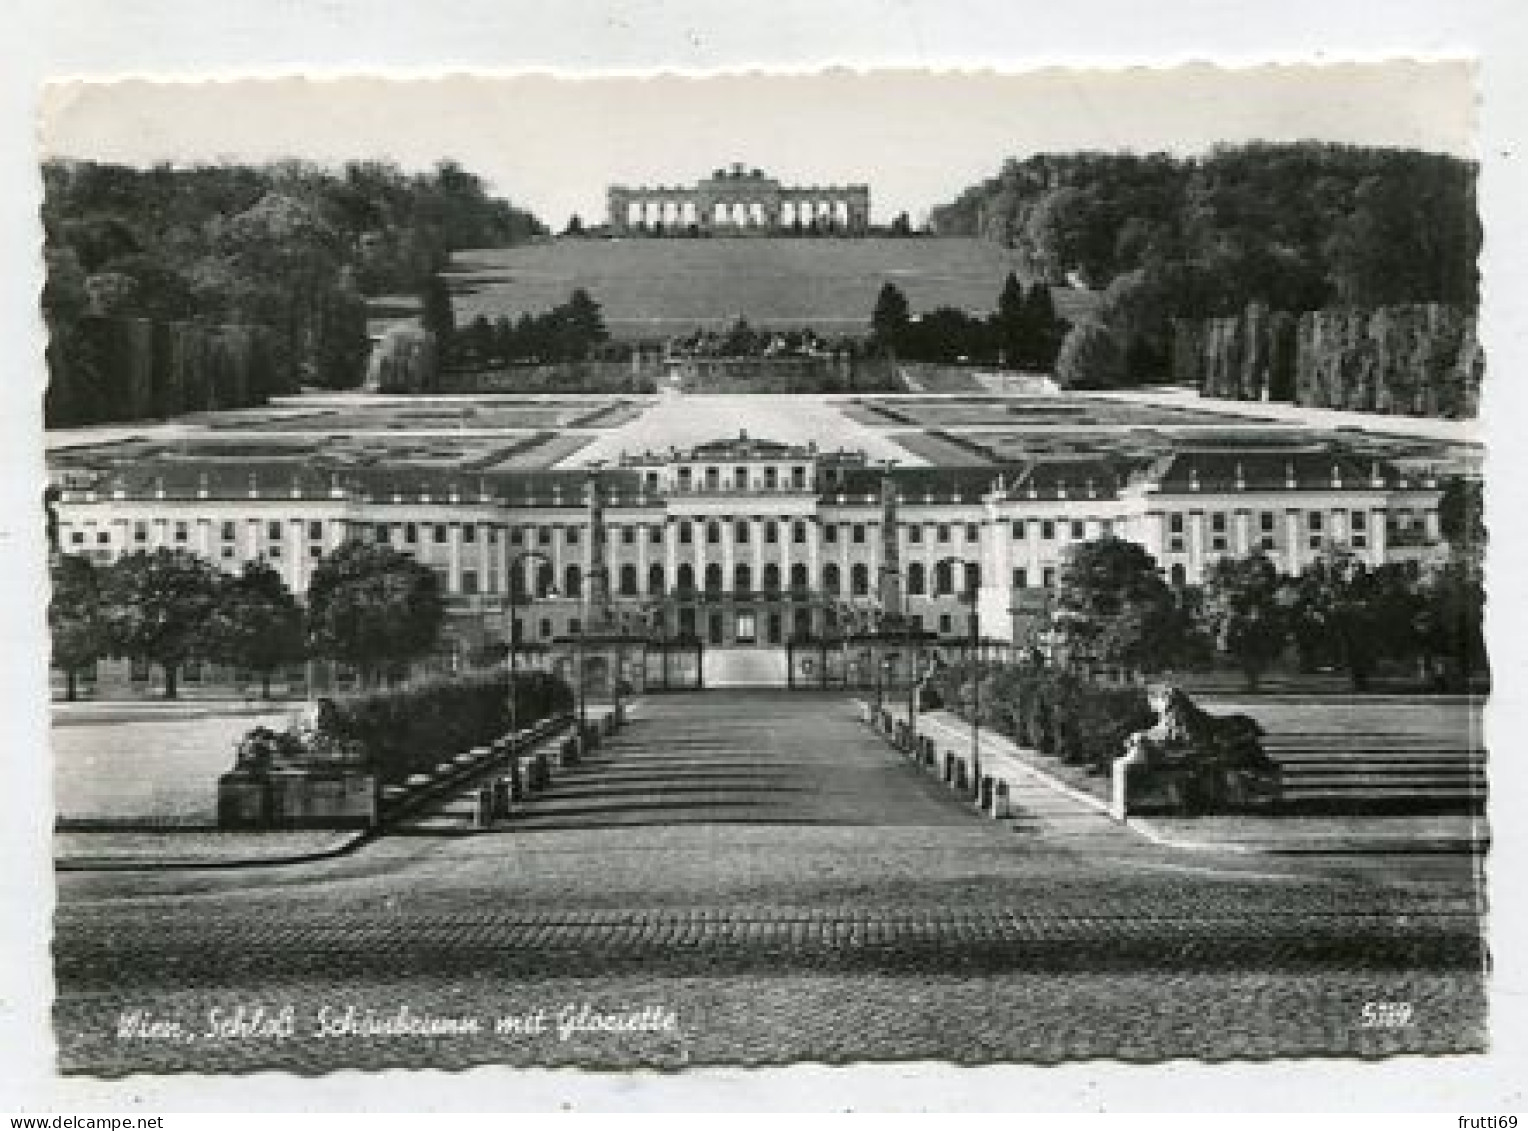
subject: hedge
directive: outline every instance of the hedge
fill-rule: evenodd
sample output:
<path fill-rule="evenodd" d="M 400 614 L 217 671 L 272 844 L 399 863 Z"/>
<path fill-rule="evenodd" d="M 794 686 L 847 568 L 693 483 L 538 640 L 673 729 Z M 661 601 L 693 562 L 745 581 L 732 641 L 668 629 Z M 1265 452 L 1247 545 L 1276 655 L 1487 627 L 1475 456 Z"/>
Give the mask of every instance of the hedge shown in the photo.
<path fill-rule="evenodd" d="M 410 774 L 428 771 L 445 758 L 498 740 L 510 731 L 506 675 L 502 672 L 420 680 L 401 688 L 374 691 L 337 699 L 329 727 L 338 738 L 359 743 L 368 766 L 385 782 L 401 781 Z M 545 673 L 518 673 L 515 683 L 518 726 L 523 728 L 549 716 L 570 711 L 573 700 L 572 691 L 563 681 Z"/>
<path fill-rule="evenodd" d="M 1011 738 L 1019 745 L 1058 757 L 1064 763 L 1088 766 L 1094 772 L 1106 772 L 1113 760 L 1124 754 L 1125 739 L 1133 732 L 1150 727 L 1156 721 L 1142 686 L 1095 683 L 1075 675 L 1027 665 L 1006 665 L 988 670 L 981 682 L 980 724 Z M 969 719 L 972 689 L 969 678 L 958 669 L 949 669 L 938 691 L 942 700 Z"/>

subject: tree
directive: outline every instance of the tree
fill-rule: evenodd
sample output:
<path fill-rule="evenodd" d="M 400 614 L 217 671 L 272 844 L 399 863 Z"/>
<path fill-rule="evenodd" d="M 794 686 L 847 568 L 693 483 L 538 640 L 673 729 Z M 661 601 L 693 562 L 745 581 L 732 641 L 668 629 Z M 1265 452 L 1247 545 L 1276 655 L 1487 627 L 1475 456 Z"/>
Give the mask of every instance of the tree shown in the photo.
<path fill-rule="evenodd" d="M 445 614 L 438 578 L 432 570 L 384 545 L 350 541 L 320 561 L 311 578 L 308 594 L 308 640 L 314 653 L 355 667 L 366 684 L 374 683 L 380 673 L 396 671 L 435 647 Z"/>
<path fill-rule="evenodd" d="M 910 308 L 906 296 L 894 283 L 886 282 L 880 289 L 871 318 L 872 342 L 877 349 L 884 353 L 894 353 L 903 345 L 910 321 Z"/>
<path fill-rule="evenodd" d="M 443 361 L 452 356 L 455 328 L 454 312 L 448 288 L 438 274 L 430 274 L 420 291 L 421 315 L 421 324 L 424 329 L 434 335 L 439 355 Z"/>
<path fill-rule="evenodd" d="M 1123 384 L 1126 375 L 1124 346 L 1114 329 L 1098 318 L 1086 318 L 1073 326 L 1060 347 L 1055 364 L 1056 379 L 1065 387 L 1076 389 L 1114 388 Z"/>
<path fill-rule="evenodd" d="M 165 699 L 177 698 L 179 668 L 191 657 L 204 651 L 208 642 L 208 627 L 219 587 L 219 572 L 208 562 L 184 550 L 163 548 L 150 552 L 140 551 L 120 557 L 104 571 L 100 587 L 100 613 L 110 653 L 160 664 L 165 672 Z"/>
<path fill-rule="evenodd" d="M 566 302 L 552 312 L 558 331 L 556 337 L 560 345 L 560 360 L 585 361 L 597 346 L 609 340 L 609 334 L 603 318 L 602 308 L 584 288 L 575 288 Z"/>
<path fill-rule="evenodd" d="M 1202 614 L 1219 650 L 1235 659 L 1243 672 L 1248 690 L 1256 690 L 1262 674 L 1282 651 L 1288 638 L 1286 611 L 1279 598 L 1281 586 L 1280 576 L 1272 561 L 1260 552 L 1244 558 L 1221 558 L 1213 562 L 1205 572 Z"/>
<path fill-rule="evenodd" d="M 1087 667 L 1100 665 L 1152 672 L 1170 665 L 1182 652 L 1186 633 L 1178 605 L 1151 555 L 1141 545 L 1110 536 L 1072 545 L 1060 576 L 1054 618 L 1067 657 Z"/>
<path fill-rule="evenodd" d="M 1042 370 L 1051 370 L 1056 364 L 1058 351 L 1062 342 L 1066 325 L 1057 315 L 1050 285 L 1042 280 L 1037 280 L 1030 285 L 1023 302 L 1020 333 L 1020 361 Z"/>
<path fill-rule="evenodd" d="M 93 664 L 106 650 L 107 643 L 101 619 L 99 581 L 95 568 L 86 557 L 65 554 L 56 557 L 52 570 L 52 594 L 48 609 L 48 618 L 52 647 L 52 665 L 64 673 L 66 681 L 66 698 L 72 702 L 77 698 L 78 674 Z"/>
<path fill-rule="evenodd" d="M 1473 675 L 1489 671 L 1484 634 L 1485 591 L 1478 571 L 1471 562 L 1455 560 L 1442 565 L 1430 572 L 1422 581 L 1419 592 L 1418 640 L 1424 666 L 1437 688 L 1458 693 L 1469 691 Z"/>
<path fill-rule="evenodd" d="M 999 296 L 993 323 L 995 343 L 1006 366 L 1017 368 L 1030 359 L 1034 354 L 1027 331 L 1025 292 L 1015 273 L 1009 272 Z"/>
<path fill-rule="evenodd" d="M 1354 690 L 1367 690 L 1378 660 L 1417 654 L 1420 618 L 1419 595 L 1413 579 L 1404 566 L 1390 564 L 1372 568 L 1349 552 L 1324 553 L 1303 570 L 1287 599 L 1294 622 L 1295 636 L 1307 658 L 1324 653 L 1348 672 Z"/>
<path fill-rule="evenodd" d="M 223 662 L 259 674 L 263 698 L 269 699 L 271 676 L 276 670 L 302 659 L 305 651 L 304 617 L 302 609 L 277 571 L 262 560 L 247 562 L 240 575 L 223 580 L 209 628 L 213 653 Z"/>

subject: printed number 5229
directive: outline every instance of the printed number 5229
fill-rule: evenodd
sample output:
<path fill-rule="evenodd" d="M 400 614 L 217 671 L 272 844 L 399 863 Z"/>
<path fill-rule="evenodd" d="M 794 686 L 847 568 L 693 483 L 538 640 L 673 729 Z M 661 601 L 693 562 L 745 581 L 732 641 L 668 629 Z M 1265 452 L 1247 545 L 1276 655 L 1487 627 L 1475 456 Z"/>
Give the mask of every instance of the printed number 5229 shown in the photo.
<path fill-rule="evenodd" d="M 1397 1002 L 1382 1001 L 1364 1003 L 1361 1013 L 1361 1022 L 1363 1028 L 1398 1028 L 1410 1025 L 1413 1018 L 1413 1008 L 1410 1002 Z"/>

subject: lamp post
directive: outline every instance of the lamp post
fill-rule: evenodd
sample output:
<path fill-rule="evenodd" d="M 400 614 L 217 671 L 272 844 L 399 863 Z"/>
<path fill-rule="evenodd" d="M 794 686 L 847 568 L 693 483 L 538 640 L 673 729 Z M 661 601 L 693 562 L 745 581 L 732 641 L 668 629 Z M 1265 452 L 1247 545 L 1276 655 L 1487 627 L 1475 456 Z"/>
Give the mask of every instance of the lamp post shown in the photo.
<path fill-rule="evenodd" d="M 516 690 L 518 644 L 516 628 L 517 624 L 516 612 L 520 605 L 518 598 L 520 590 L 521 568 L 526 561 L 537 560 L 551 568 L 551 559 L 541 551 L 527 550 L 515 555 L 510 561 L 508 571 L 508 591 L 506 636 L 509 660 L 508 670 L 509 686 L 508 691 L 510 730 L 512 735 L 518 733 L 517 688 Z"/>
<path fill-rule="evenodd" d="M 979 805 L 981 800 L 980 713 L 980 654 L 981 642 L 978 605 L 978 591 L 975 584 L 967 584 L 963 600 L 970 605 L 971 682 L 972 686 L 971 715 L 971 737 L 970 756 L 973 779 L 973 794 Z M 948 557 L 937 563 L 936 569 L 952 563 L 966 570 L 966 563 L 960 558 Z"/>

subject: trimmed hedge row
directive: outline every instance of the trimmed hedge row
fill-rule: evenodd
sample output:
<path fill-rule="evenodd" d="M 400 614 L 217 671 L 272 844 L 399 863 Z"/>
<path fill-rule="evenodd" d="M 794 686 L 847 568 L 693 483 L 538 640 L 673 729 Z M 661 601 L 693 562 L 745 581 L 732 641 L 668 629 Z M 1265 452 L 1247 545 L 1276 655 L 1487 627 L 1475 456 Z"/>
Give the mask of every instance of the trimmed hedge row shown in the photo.
<path fill-rule="evenodd" d="M 369 692 L 336 700 L 325 729 L 339 739 L 359 743 L 368 766 L 384 782 L 399 782 L 411 774 L 430 770 L 441 760 L 502 738 L 510 729 L 506 676 L 502 672 L 420 680 L 401 688 Z M 562 681 L 544 672 L 518 673 L 515 684 L 517 724 L 522 728 L 551 715 L 569 712 L 573 702 L 572 690 Z"/>
<path fill-rule="evenodd" d="M 1156 720 L 1143 686 L 1101 684 L 1067 673 L 1015 664 L 988 671 L 980 687 L 980 723 L 1024 746 L 1055 756 L 1067 764 L 1088 766 L 1092 772 L 1107 773 L 1113 760 L 1124 754 L 1125 740 L 1133 732 L 1151 727 Z M 942 698 L 963 716 L 969 718 L 971 698 L 970 678 L 953 669 L 945 681 Z"/>

